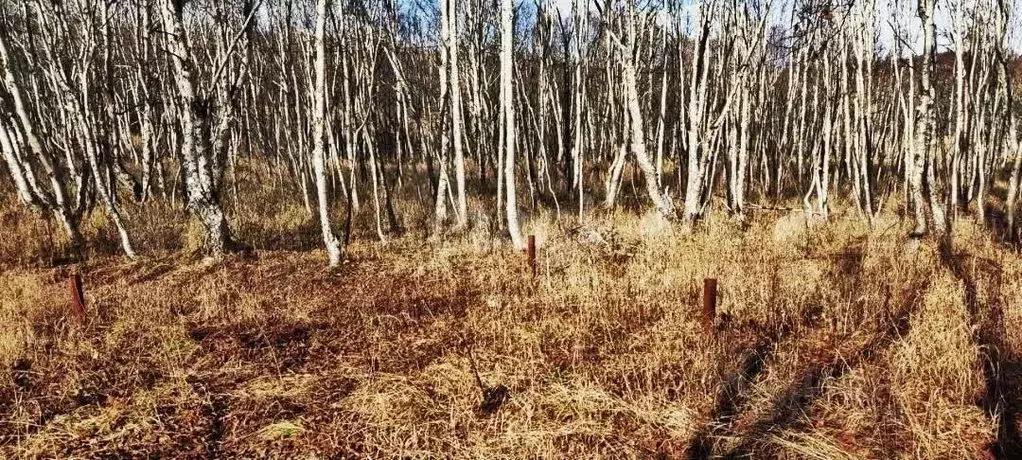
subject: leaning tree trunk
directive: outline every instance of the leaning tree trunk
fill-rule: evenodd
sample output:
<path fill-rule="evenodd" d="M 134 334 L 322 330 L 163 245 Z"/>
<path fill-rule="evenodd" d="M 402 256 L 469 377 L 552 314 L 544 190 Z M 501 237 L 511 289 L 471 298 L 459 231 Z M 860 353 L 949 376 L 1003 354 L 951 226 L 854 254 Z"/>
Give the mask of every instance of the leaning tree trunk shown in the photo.
<path fill-rule="evenodd" d="M 13 72 L 13 65 L 4 36 L 0 32 L 0 61 L 3 65 L 2 84 L 9 94 L 13 102 L 15 114 L 21 125 L 22 133 L 29 148 L 42 165 L 49 187 L 48 191 L 39 195 L 47 208 L 64 229 L 72 249 L 80 254 L 84 246 L 84 239 L 81 234 L 78 224 L 78 213 L 73 211 L 64 188 L 64 182 L 60 170 L 55 167 L 51 153 L 44 145 L 38 134 L 36 126 L 25 103 L 18 81 Z M 26 165 L 25 170 L 27 174 L 31 174 L 31 165 Z"/>
<path fill-rule="evenodd" d="M 19 201 L 23 204 L 29 206 L 38 211 L 43 211 L 43 206 L 41 201 L 37 196 L 35 190 L 31 184 L 30 175 L 31 171 L 28 165 L 23 164 L 21 159 L 18 154 L 19 147 L 15 146 L 16 141 L 15 137 L 9 133 L 10 128 L 6 125 L 6 119 L 0 116 L 0 154 L 3 158 L 12 181 L 14 183 Z M 6 113 L 2 115 L 6 118 Z"/>
<path fill-rule="evenodd" d="M 105 55 L 101 66 L 104 102 L 108 125 L 95 122 L 95 115 L 90 106 L 90 65 L 87 61 L 92 57 L 83 55 L 78 77 L 80 102 L 75 98 L 69 97 L 67 103 L 85 151 L 87 162 L 95 180 L 94 185 L 111 220 L 119 236 L 124 253 L 129 258 L 135 258 L 136 254 L 116 201 L 116 180 L 112 178 L 108 181 L 103 181 L 104 168 L 101 168 L 99 153 L 101 139 L 115 137 L 113 101 L 110 77 L 109 59 L 110 35 L 102 32 L 101 37 Z M 115 152 L 109 147 L 107 162 L 107 169 L 118 168 Z M 108 27 L 109 17 L 106 13 L 106 3 L 100 9 L 101 19 L 104 23 L 104 27 Z M 91 43 L 96 43 L 91 28 L 85 28 L 85 35 Z M 65 93 L 70 95 L 74 92 L 69 86 L 64 86 Z"/>
<path fill-rule="evenodd" d="M 635 52 L 634 2 L 630 2 L 628 12 L 626 16 L 628 32 L 623 77 L 626 103 L 628 111 L 630 142 L 631 150 L 644 177 L 648 193 L 659 214 L 663 217 L 668 219 L 672 218 L 674 213 L 673 206 L 669 198 L 661 191 L 658 170 L 651 161 L 646 149 L 644 128 L 636 81 Z"/>

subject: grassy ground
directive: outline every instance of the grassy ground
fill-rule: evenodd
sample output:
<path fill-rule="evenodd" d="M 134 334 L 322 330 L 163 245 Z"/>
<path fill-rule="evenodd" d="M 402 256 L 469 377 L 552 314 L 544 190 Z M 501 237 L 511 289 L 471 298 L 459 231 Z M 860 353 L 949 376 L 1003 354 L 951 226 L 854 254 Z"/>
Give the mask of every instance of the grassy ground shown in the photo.
<path fill-rule="evenodd" d="M 474 458 L 569 457 L 987 458 L 1018 453 L 1016 411 L 1022 408 L 1022 262 L 968 220 L 959 224 L 952 244 L 906 244 L 907 224 L 892 216 L 869 230 L 853 216 L 839 216 L 809 232 L 797 217 L 762 211 L 742 230 L 733 222 L 711 219 L 693 236 L 683 237 L 651 215 L 595 215 L 584 225 L 537 214 L 525 230 L 538 236 L 538 274 L 532 278 L 523 258 L 479 229 L 438 241 L 412 234 L 381 243 L 359 234 L 348 248 L 348 261 L 339 271 L 324 270 L 325 254 L 316 248 L 315 224 L 297 207 L 234 211 L 234 226 L 259 249 L 258 260 L 235 258 L 214 265 L 174 253 L 191 240 L 178 210 L 153 208 L 130 222 L 148 256 L 131 263 L 95 252 L 83 269 L 88 306 L 84 325 L 71 316 L 65 270 L 45 268 L 46 226 L 9 206 L 0 215 L 4 237 L 0 239 L 0 364 L 0 456 L 9 458 L 130 456 L 193 457 L 433 457 Z M 700 321 L 702 279 L 719 279 L 719 315 L 712 326 Z M 108 227 L 100 216 L 86 225 L 93 241 Z"/>

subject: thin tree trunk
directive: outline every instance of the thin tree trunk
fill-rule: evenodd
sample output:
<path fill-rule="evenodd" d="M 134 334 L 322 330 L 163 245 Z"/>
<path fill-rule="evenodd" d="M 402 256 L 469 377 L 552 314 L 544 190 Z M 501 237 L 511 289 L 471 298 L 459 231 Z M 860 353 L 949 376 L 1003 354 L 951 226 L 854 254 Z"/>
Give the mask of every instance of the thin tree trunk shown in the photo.
<path fill-rule="evenodd" d="M 500 75 L 501 105 L 504 125 L 504 179 L 506 190 L 506 210 L 508 230 L 515 248 L 520 250 L 524 249 L 525 245 L 518 220 L 518 216 L 515 181 L 515 159 L 516 127 L 514 101 L 513 70 L 513 13 L 511 0 L 501 0 L 501 25 L 500 29 L 501 39 L 501 71 Z"/>
<path fill-rule="evenodd" d="M 313 126 L 313 142 L 312 159 L 316 185 L 318 202 L 318 212 L 323 240 L 328 256 L 328 263 L 331 268 L 339 265 L 341 257 L 340 242 L 333 233 L 330 221 L 330 202 L 328 194 L 325 159 L 325 126 L 326 110 L 328 94 L 326 86 L 326 47 L 325 38 L 326 18 L 329 6 L 329 0 L 317 0 L 316 9 L 315 50 L 315 84 L 313 97 L 314 101 Z"/>

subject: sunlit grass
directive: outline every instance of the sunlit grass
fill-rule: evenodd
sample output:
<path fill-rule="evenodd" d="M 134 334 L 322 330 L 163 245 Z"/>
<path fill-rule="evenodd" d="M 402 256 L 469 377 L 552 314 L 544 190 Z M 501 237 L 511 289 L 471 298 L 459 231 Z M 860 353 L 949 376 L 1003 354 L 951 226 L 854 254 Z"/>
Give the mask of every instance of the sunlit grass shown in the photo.
<path fill-rule="evenodd" d="M 0 359 L 6 371 L 0 382 L 0 455 L 19 458 L 158 455 L 169 457 L 326 457 L 331 456 L 493 458 L 552 457 L 682 457 L 694 453 L 806 458 L 980 457 L 992 452 L 1002 414 L 1019 406 L 1012 398 L 990 412 L 986 362 L 990 346 L 1000 347 L 1004 385 L 1017 389 L 1016 357 L 1022 352 L 1022 267 L 1016 255 L 971 222 L 962 224 L 953 244 L 967 281 L 942 261 L 936 240 L 906 245 L 908 223 L 888 214 L 871 229 L 851 213 L 808 225 L 798 215 L 765 211 L 753 215 L 746 229 L 721 214 L 710 216 L 690 237 L 652 214 L 623 211 L 590 215 L 584 225 L 544 210 L 524 223 L 539 243 L 537 276 L 484 219 L 486 204 L 473 201 L 475 227 L 434 239 L 415 227 L 385 244 L 376 242 L 370 207 L 353 218 L 353 237 L 340 270 L 327 271 L 315 224 L 300 202 L 268 194 L 260 201 L 234 207 L 232 221 L 239 234 L 259 250 L 259 259 L 229 258 L 220 264 L 208 264 L 186 253 L 195 232 L 183 220 L 166 227 L 145 220 L 184 217 L 167 204 L 151 216 L 132 210 L 134 238 L 151 251 L 137 262 L 124 262 L 113 250 L 92 242 L 94 256 L 84 265 L 88 318 L 81 326 L 68 316 L 66 275 L 18 252 L 48 252 L 45 244 L 0 247 L 7 268 L 0 275 Z M 708 329 L 700 317 L 702 280 L 718 278 L 720 296 L 715 326 Z M 483 386 L 505 385 L 511 396 L 492 416 L 479 412 Z M 30 242 L 35 227 L 21 220 L 4 228 Z M 428 211 L 405 206 L 404 223 L 428 222 Z M 335 228 L 344 220 L 343 200 L 338 201 Z M 89 218 L 89 228 L 105 226 L 102 218 Z"/>

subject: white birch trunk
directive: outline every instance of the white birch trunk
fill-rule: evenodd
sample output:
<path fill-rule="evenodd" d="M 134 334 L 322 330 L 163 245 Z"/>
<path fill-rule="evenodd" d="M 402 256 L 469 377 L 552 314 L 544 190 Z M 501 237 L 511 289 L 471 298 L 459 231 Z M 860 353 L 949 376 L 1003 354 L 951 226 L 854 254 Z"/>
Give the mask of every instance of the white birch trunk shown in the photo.
<path fill-rule="evenodd" d="M 501 0 L 501 21 L 500 32 L 501 36 L 500 73 L 501 104 L 504 126 L 504 184 L 506 188 L 506 194 L 505 201 L 508 230 L 515 248 L 521 250 L 525 245 L 518 219 L 515 178 L 515 162 L 516 124 L 514 102 L 513 69 L 513 17 L 512 0 Z"/>
<path fill-rule="evenodd" d="M 451 136 L 454 154 L 454 162 L 457 204 L 457 225 L 460 229 L 468 224 L 468 209 L 467 205 L 465 167 L 463 140 L 463 114 L 461 98 L 460 75 L 458 55 L 459 49 L 459 34 L 457 6 L 457 0 L 445 0 L 446 5 L 449 10 L 445 17 L 448 22 L 448 37 L 446 48 L 449 58 L 450 68 L 448 72 L 449 77 L 450 93 Z"/>
<path fill-rule="evenodd" d="M 180 155 L 185 184 L 187 208 L 201 222 L 205 231 L 204 252 L 213 257 L 220 257 L 235 247 L 213 180 L 211 142 L 211 111 L 209 98 L 198 94 L 198 75 L 182 22 L 181 13 L 174 0 L 160 0 L 160 9 L 166 31 L 165 37 L 168 50 L 172 58 L 178 105 L 183 108 L 180 114 L 183 136 Z"/>
<path fill-rule="evenodd" d="M 312 158 L 318 201 L 318 212 L 323 240 L 328 256 L 328 263 L 331 268 L 339 265 L 341 257 L 340 242 L 333 233 L 330 221 L 330 204 L 327 186 L 325 156 L 325 124 L 327 100 L 328 95 L 326 85 L 326 55 L 325 32 L 329 0 L 317 0 L 316 11 L 314 69 L 315 73 L 313 127 L 313 141 Z"/>

